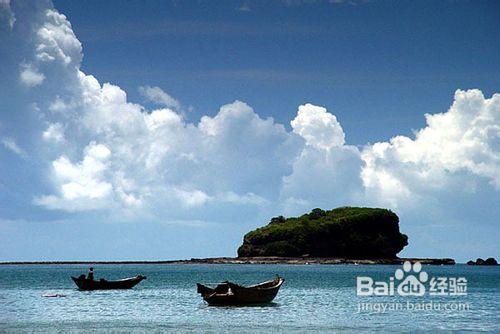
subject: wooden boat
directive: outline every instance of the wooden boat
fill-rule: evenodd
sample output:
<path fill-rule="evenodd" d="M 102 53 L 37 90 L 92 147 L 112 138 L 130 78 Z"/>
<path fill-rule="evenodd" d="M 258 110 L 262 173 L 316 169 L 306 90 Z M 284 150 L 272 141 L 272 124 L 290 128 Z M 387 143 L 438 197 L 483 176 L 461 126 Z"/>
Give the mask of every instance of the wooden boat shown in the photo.
<path fill-rule="evenodd" d="M 71 277 L 80 290 L 97 290 L 120 289 L 129 289 L 133 287 L 139 283 L 147 277 L 140 275 L 134 277 L 117 280 L 110 281 L 103 279 L 97 280 L 90 280 L 85 277 L 85 275 L 82 275 L 77 278 L 75 277 Z"/>
<path fill-rule="evenodd" d="M 270 303 L 275 297 L 284 281 L 285 280 L 278 276 L 273 280 L 267 281 L 262 283 L 246 287 L 227 281 L 218 284 L 214 289 L 202 284 L 197 283 L 197 291 L 209 305 L 237 305 L 260 304 Z"/>

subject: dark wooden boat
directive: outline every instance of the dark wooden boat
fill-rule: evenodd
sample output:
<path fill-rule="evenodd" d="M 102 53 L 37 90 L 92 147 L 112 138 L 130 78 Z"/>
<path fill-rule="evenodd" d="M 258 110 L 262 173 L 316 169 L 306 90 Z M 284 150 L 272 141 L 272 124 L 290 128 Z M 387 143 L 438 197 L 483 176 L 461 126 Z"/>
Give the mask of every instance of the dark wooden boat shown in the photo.
<path fill-rule="evenodd" d="M 104 279 L 97 280 L 91 280 L 87 279 L 83 274 L 77 278 L 75 277 L 71 277 L 80 290 L 97 290 L 120 289 L 129 289 L 133 287 L 139 283 L 147 277 L 140 275 L 130 278 L 118 280 L 109 281 Z"/>
<path fill-rule="evenodd" d="M 278 276 L 273 280 L 267 281 L 262 283 L 246 287 L 227 281 L 220 283 L 214 288 L 209 287 L 203 284 L 197 283 L 197 291 L 209 305 L 238 305 L 261 304 L 266 304 L 271 302 L 275 297 L 284 281 L 284 279 Z"/>

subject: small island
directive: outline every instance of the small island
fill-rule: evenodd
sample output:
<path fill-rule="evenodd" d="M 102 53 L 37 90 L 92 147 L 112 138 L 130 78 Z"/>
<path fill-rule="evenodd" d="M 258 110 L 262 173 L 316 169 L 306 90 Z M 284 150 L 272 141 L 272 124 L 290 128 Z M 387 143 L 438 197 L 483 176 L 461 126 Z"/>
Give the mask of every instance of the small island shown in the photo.
<path fill-rule="evenodd" d="M 467 265 L 487 266 L 494 266 L 498 265 L 498 263 L 496 259 L 492 257 L 491 257 L 484 260 L 481 258 L 477 258 L 476 261 L 471 260 L 467 262 Z"/>
<path fill-rule="evenodd" d="M 247 233 L 244 237 L 243 243 L 238 250 L 238 257 L 268 257 L 272 256 L 283 257 L 343 258 L 350 259 L 396 259 L 397 255 L 408 243 L 408 237 L 399 231 L 399 217 L 390 210 L 378 208 L 350 207 L 342 207 L 327 211 L 317 208 L 308 213 L 298 217 L 285 218 L 281 216 L 272 218 L 268 225 Z"/>

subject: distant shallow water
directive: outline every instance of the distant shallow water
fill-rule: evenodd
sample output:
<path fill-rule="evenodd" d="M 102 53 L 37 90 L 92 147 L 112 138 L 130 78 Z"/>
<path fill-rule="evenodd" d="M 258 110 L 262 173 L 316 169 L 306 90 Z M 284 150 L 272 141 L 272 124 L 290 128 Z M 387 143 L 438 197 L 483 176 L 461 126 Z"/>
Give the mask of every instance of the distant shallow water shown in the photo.
<path fill-rule="evenodd" d="M 423 270 L 432 276 L 467 277 L 468 291 L 466 296 L 382 297 L 357 297 L 356 292 L 356 276 L 369 276 L 377 280 L 385 280 L 402 266 L 392 265 L 158 265 L 94 265 L 96 278 L 115 279 L 143 274 L 148 278 L 131 290 L 81 292 L 77 290 L 70 278 L 86 272 L 88 266 L 78 265 L 14 265 L 0 267 L 0 330 L 43 332 L 47 331 L 76 332 L 93 330 L 133 332 L 151 331 L 205 331 L 222 332 L 229 331 L 252 332 L 279 331 L 283 332 L 326 331 L 386 331 L 439 330 L 500 331 L 500 267 L 474 267 L 462 265 L 448 266 L 424 266 Z M 287 280 L 272 305 L 252 307 L 208 307 L 196 292 L 196 283 L 229 280 L 245 284 L 255 283 L 272 278 L 278 273 Z M 385 304 L 409 302 L 415 305 L 421 305 L 461 303 L 470 305 L 468 310 L 384 310 L 378 309 L 360 310 L 360 303 Z"/>

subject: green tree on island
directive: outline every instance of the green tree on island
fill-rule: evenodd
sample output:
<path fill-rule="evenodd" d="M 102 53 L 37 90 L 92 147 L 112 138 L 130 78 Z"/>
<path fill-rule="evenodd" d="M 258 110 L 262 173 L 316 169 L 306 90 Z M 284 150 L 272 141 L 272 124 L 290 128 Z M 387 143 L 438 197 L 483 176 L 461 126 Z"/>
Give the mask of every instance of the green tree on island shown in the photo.
<path fill-rule="evenodd" d="M 238 257 L 261 256 L 274 256 L 293 257 L 307 255 L 313 257 L 337 257 L 362 259 L 393 258 L 408 244 L 408 236 L 399 232 L 399 218 L 395 213 L 389 210 L 380 208 L 342 207 L 327 211 L 317 208 L 308 213 L 298 217 L 285 218 L 281 216 L 272 218 L 269 224 L 248 233 L 244 237 L 243 243 L 238 250 Z"/>

